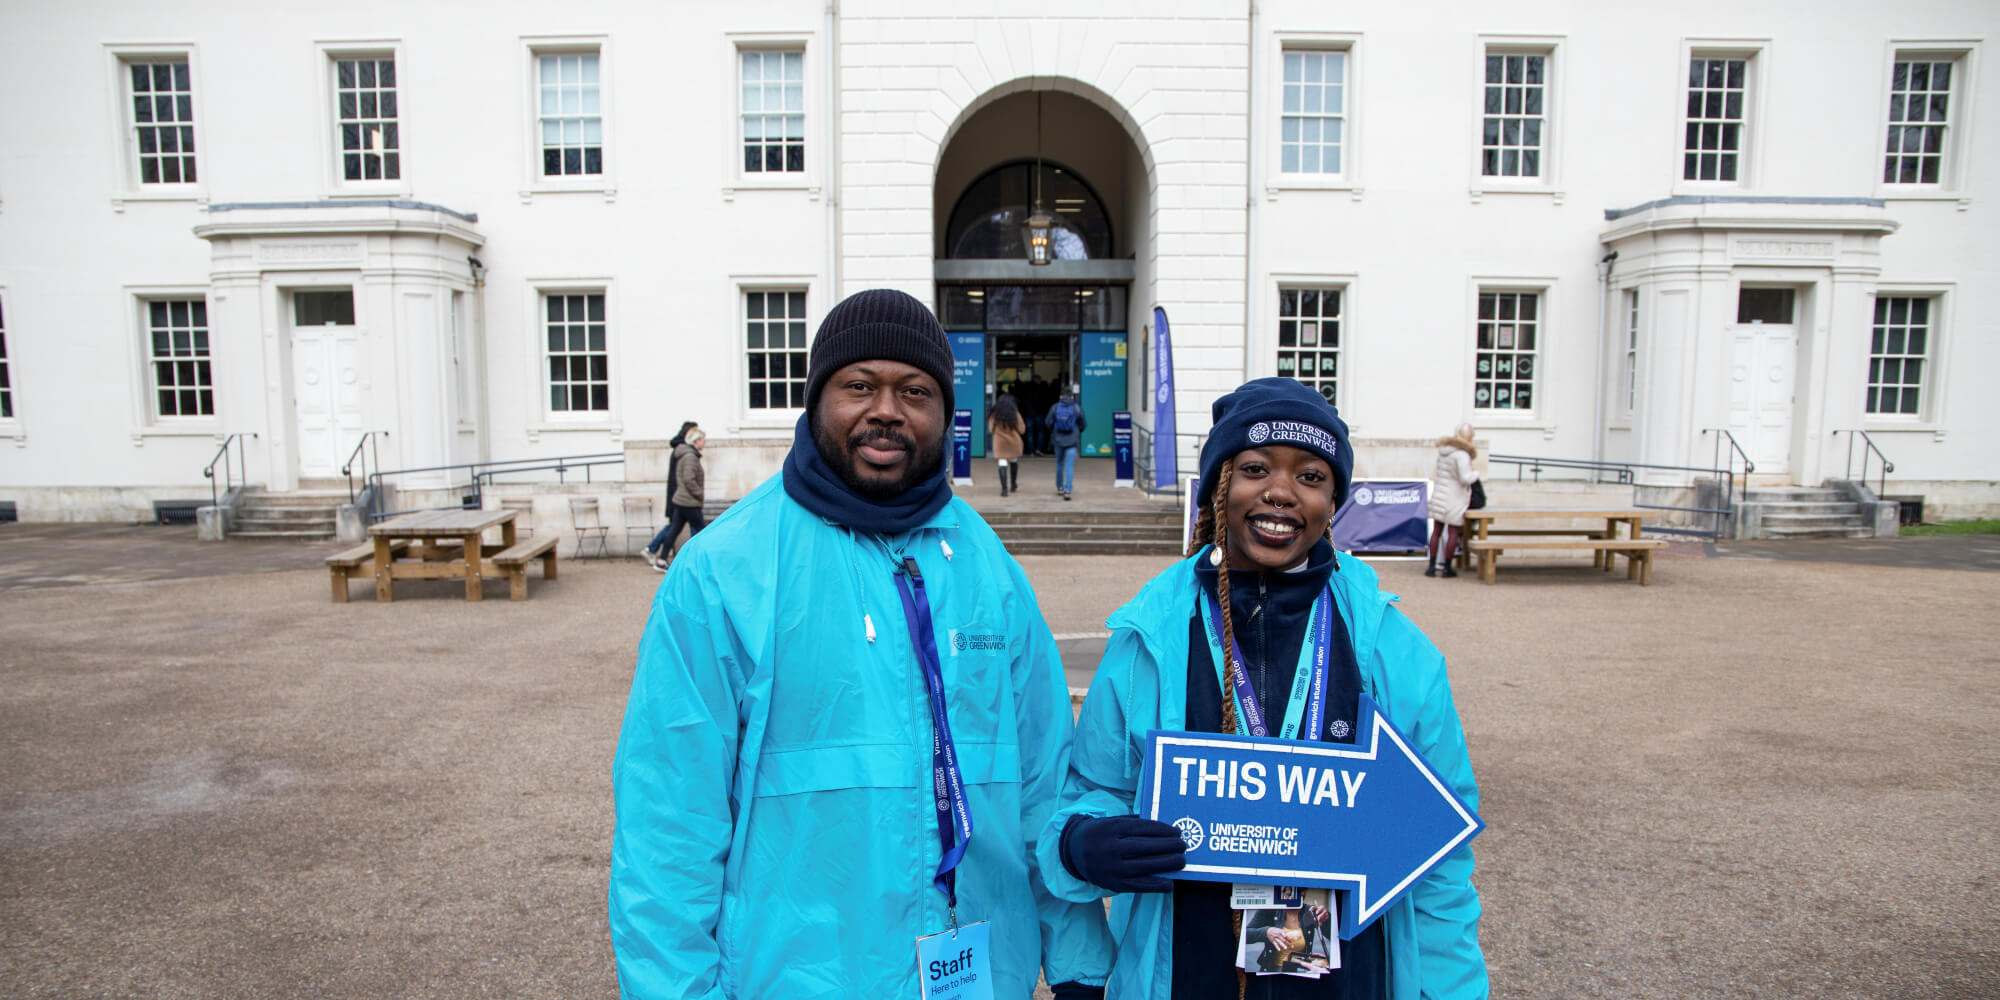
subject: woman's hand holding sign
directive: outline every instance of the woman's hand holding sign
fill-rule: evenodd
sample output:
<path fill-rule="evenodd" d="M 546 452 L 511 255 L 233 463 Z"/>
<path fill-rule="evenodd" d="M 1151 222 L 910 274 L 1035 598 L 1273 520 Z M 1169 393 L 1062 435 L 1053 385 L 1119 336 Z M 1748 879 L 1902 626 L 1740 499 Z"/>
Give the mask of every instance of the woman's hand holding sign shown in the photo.
<path fill-rule="evenodd" d="M 1185 866 L 1186 846 L 1179 831 L 1169 824 L 1132 815 L 1105 817 L 1072 816 L 1062 832 L 1061 859 L 1073 876 L 1113 892 L 1162 892 L 1171 890 L 1173 883 L 1160 874 L 1180 870 Z"/>

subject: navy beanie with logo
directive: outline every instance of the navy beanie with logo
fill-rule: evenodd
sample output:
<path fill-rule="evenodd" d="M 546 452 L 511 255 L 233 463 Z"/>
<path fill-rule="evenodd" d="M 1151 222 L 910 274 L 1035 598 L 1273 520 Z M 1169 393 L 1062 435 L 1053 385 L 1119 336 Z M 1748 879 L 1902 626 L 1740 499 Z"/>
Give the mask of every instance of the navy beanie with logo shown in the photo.
<path fill-rule="evenodd" d="M 865 360 L 885 359 L 909 364 L 932 376 L 939 384 L 947 426 L 954 407 L 953 360 L 946 334 L 934 314 L 912 295 L 893 289 L 871 289 L 853 294 L 833 307 L 822 320 L 812 343 L 807 375 L 806 400 L 808 412 L 815 410 L 823 385 L 838 369 Z"/>
<path fill-rule="evenodd" d="M 1212 407 L 1213 426 L 1200 452 L 1200 491 L 1197 501 L 1205 507 L 1213 498 L 1213 488 L 1223 463 L 1243 450 L 1284 444 L 1312 452 L 1331 464 L 1335 481 L 1334 504 L 1336 509 L 1345 501 L 1351 479 L 1353 463 L 1346 425 L 1334 406 L 1318 392 L 1292 378 L 1272 377 L 1253 380 L 1216 400 Z"/>

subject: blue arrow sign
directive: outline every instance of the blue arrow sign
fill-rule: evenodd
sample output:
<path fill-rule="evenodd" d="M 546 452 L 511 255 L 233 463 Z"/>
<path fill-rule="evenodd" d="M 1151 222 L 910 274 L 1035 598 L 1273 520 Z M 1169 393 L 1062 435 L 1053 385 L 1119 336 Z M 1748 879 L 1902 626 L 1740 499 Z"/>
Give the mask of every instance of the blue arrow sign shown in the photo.
<path fill-rule="evenodd" d="M 1130 411 L 1114 411 L 1112 416 L 1113 424 L 1112 438 L 1114 446 L 1114 486 L 1129 487 L 1133 485 L 1132 420 Z"/>
<path fill-rule="evenodd" d="M 1409 744 L 1368 696 L 1361 696 L 1359 713 L 1366 746 L 1152 730 L 1140 785 L 1140 814 L 1178 827 L 1187 846 L 1187 867 L 1169 877 L 1208 881 L 1345 888 L 1339 936 L 1351 940 L 1453 851 L 1483 830 L 1485 825 Z"/>
<path fill-rule="evenodd" d="M 972 414 L 970 410 L 958 409 L 953 411 L 952 434 L 954 445 L 952 456 L 952 485 L 968 485 L 972 484 L 970 461 L 970 453 L 972 430 Z"/>

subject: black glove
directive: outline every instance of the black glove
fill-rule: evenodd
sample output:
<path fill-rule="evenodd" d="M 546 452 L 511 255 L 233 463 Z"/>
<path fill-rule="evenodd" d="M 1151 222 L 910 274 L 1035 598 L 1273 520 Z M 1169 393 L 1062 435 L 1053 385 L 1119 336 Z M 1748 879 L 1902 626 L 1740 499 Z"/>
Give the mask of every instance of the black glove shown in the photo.
<path fill-rule="evenodd" d="M 1071 981 L 1055 984 L 1050 987 L 1054 1000 L 1104 1000 L 1105 988 L 1101 986 L 1092 986 Z"/>
<path fill-rule="evenodd" d="M 1114 892 L 1171 891 L 1172 881 L 1159 877 L 1160 873 L 1181 870 L 1185 865 L 1185 844 L 1178 830 L 1167 824 L 1133 815 L 1106 817 L 1089 817 L 1078 815 L 1068 821 L 1061 836 L 1060 851 L 1065 868 L 1075 877 Z"/>

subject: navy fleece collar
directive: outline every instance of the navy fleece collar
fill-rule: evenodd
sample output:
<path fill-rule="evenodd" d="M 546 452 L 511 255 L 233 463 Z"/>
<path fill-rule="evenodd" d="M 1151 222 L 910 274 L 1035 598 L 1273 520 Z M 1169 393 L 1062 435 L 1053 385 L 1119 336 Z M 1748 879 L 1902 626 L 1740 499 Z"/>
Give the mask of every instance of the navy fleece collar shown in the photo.
<path fill-rule="evenodd" d="M 796 426 L 794 443 L 784 463 L 782 484 L 788 496 L 814 514 L 850 528 L 887 535 L 899 534 L 924 524 L 951 500 L 952 494 L 946 465 L 942 461 L 934 474 L 898 496 L 879 501 L 861 496 L 848 487 L 816 448 L 806 415 L 801 416 Z"/>

